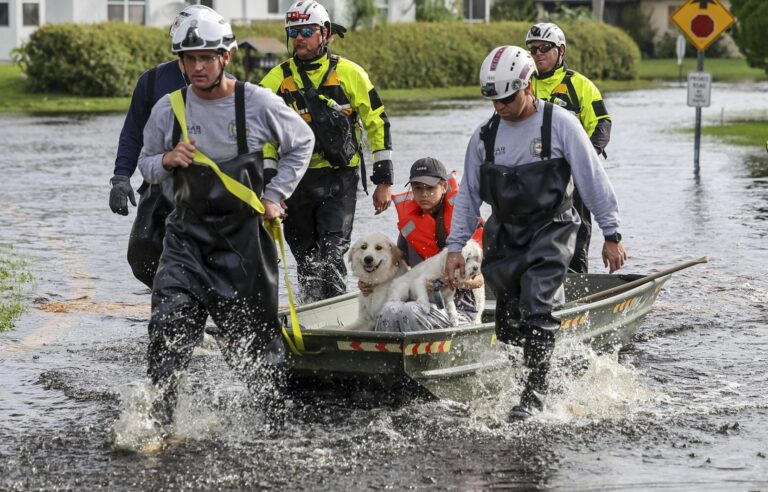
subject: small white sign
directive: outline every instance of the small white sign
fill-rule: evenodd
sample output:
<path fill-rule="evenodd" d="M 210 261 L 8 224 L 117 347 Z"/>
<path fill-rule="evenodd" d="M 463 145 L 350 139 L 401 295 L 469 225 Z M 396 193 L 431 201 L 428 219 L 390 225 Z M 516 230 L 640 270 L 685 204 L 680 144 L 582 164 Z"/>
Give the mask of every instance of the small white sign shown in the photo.
<path fill-rule="evenodd" d="M 688 84 L 687 105 L 691 107 L 710 107 L 711 85 L 711 73 L 705 72 L 690 72 L 688 75 Z"/>
<path fill-rule="evenodd" d="M 682 65 L 685 56 L 686 44 L 685 39 L 683 35 L 678 35 L 676 45 L 676 53 L 677 57 L 678 65 Z"/>

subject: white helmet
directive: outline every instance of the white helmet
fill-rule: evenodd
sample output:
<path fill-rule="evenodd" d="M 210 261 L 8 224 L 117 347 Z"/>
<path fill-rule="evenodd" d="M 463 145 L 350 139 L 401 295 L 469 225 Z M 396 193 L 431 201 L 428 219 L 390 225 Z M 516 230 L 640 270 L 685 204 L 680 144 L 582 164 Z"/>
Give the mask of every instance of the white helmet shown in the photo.
<path fill-rule="evenodd" d="M 558 47 L 562 46 L 566 46 L 566 39 L 563 31 L 554 23 L 538 23 L 531 27 L 526 36 L 526 44 L 529 44 L 534 41 L 542 41 L 552 43 Z"/>
<path fill-rule="evenodd" d="M 183 20 L 192 15 L 193 12 L 197 10 L 207 10 L 212 12 L 216 12 L 209 7 L 203 5 L 197 4 L 193 4 L 186 7 L 178 13 L 170 27 L 169 32 L 171 39 L 173 39 L 175 32 Z"/>
<path fill-rule="evenodd" d="M 479 77 L 482 95 L 487 99 L 496 100 L 505 98 L 527 87 L 532 76 L 537 72 L 534 60 L 526 49 L 508 45 L 494 48 L 485 59 L 481 66 Z"/>
<path fill-rule="evenodd" d="M 298 0 L 286 11 L 285 24 L 285 28 L 296 26 L 313 24 L 330 29 L 331 21 L 327 10 L 320 4 L 313 0 Z"/>
<path fill-rule="evenodd" d="M 237 48 L 237 43 L 230 24 L 219 14 L 210 8 L 194 8 L 179 23 L 174 30 L 172 26 L 172 53 L 178 53 L 195 50 L 218 50 L 231 51 Z"/>

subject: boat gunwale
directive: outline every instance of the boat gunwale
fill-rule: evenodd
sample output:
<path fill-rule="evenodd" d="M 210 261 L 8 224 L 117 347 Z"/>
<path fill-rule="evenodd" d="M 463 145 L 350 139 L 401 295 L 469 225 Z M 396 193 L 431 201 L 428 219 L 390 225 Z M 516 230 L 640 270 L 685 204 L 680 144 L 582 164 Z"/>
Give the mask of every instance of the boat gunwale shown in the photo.
<path fill-rule="evenodd" d="M 429 339 L 472 335 L 473 331 L 479 334 L 495 329 L 495 322 L 491 322 L 430 330 L 423 330 L 404 333 L 398 332 L 350 331 L 337 328 L 319 328 L 302 330 L 302 335 L 306 337 L 320 337 L 333 336 L 339 339 L 373 339 L 404 343 L 416 339 L 422 340 Z M 551 314 L 559 319 L 565 319 L 586 311 L 596 310 L 626 299 L 640 295 L 650 290 L 656 285 L 665 283 L 672 275 L 668 274 L 660 278 L 652 279 L 626 291 L 592 302 L 584 304 L 576 304 L 572 300 Z M 340 302 L 347 301 L 357 296 L 359 292 L 352 292 L 337 297 L 302 306 L 297 309 L 297 314 L 302 311 L 324 307 Z M 632 316 L 630 321 L 645 314 L 650 310 L 650 305 L 648 310 L 638 310 L 636 315 Z M 613 329 L 614 323 L 607 323 L 606 330 Z M 586 274 L 596 276 L 609 276 L 612 274 Z"/>

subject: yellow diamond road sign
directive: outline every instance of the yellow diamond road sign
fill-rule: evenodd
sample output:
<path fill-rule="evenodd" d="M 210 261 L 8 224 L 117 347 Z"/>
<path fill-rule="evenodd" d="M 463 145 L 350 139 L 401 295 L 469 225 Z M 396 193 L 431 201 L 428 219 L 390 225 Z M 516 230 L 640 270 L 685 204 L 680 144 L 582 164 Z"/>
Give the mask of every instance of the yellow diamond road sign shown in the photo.
<path fill-rule="evenodd" d="M 672 20 L 680 29 L 687 38 L 699 51 L 703 51 L 710 45 L 726 30 L 734 23 L 734 16 L 717 0 L 685 0 L 684 4 L 679 7 L 672 15 Z"/>

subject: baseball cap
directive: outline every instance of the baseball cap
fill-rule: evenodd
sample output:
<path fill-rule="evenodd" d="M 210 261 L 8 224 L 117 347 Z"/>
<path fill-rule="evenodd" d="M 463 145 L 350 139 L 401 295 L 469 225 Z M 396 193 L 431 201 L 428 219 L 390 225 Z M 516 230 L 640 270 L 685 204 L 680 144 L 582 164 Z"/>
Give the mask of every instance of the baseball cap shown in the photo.
<path fill-rule="evenodd" d="M 445 167 L 441 162 L 436 159 L 430 157 L 426 157 L 416 160 L 411 167 L 409 180 L 408 184 L 415 182 L 423 183 L 429 186 L 435 186 L 441 181 L 447 181 L 449 177 Z"/>

